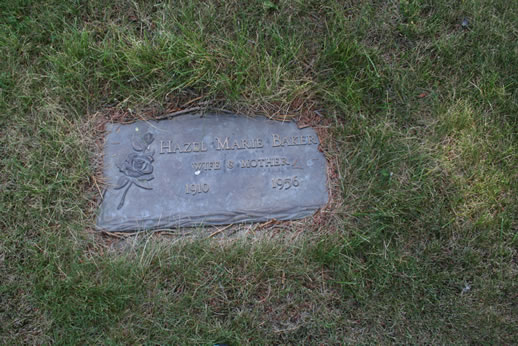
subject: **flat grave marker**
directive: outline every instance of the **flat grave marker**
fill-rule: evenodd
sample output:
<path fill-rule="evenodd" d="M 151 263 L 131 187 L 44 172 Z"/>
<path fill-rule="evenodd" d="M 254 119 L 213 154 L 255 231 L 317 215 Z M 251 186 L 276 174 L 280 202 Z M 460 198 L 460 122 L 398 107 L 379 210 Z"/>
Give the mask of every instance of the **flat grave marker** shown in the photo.
<path fill-rule="evenodd" d="M 266 221 L 272 219 L 284 220 L 299 219 L 311 215 L 328 202 L 326 158 L 318 149 L 319 139 L 313 128 L 299 129 L 294 122 L 279 122 L 260 117 L 252 118 L 226 114 L 189 114 L 167 120 L 151 121 L 139 121 L 128 125 L 108 124 L 104 152 L 104 174 L 107 184 L 97 219 L 97 228 L 107 231 L 135 231 L 149 229 L 256 222 Z"/>

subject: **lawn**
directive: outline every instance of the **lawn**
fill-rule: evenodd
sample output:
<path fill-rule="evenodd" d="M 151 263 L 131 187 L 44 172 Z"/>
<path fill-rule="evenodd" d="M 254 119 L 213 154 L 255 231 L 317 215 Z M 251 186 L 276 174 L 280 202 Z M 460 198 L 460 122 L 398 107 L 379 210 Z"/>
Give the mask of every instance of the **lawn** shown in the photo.
<path fill-rule="evenodd" d="M 518 0 L 433 1 L 227 0 L 153 2 L 139 1 L 51 1 L 12 0 L 0 4 L 0 344 L 65 344 L 360 344 L 375 343 L 452 344 L 518 344 Z M 98 149 L 104 123 L 154 118 L 187 108 L 225 109 L 242 114 L 276 117 L 317 117 L 326 129 L 334 190 L 333 204 L 319 221 L 244 226 L 236 235 L 203 236 L 204 230 L 189 230 L 191 236 L 151 232 L 115 237 L 93 230 L 101 187 Z"/>

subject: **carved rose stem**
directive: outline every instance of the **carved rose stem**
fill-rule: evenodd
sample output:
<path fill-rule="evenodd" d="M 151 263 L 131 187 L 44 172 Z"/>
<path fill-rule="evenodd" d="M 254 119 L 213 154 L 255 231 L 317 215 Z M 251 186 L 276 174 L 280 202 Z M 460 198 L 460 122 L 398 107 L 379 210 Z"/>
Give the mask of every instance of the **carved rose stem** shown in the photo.
<path fill-rule="evenodd" d="M 124 192 L 121 198 L 121 200 L 117 208 L 117 209 L 121 209 L 124 204 L 125 198 L 127 193 L 129 189 L 133 184 L 133 182 L 129 182 L 127 187 Z"/>

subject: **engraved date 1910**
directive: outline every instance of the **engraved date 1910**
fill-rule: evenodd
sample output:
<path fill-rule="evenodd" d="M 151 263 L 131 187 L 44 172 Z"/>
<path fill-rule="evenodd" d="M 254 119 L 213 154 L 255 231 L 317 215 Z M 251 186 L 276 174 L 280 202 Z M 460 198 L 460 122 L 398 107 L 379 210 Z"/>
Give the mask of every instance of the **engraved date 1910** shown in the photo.
<path fill-rule="evenodd" d="M 185 184 L 185 194 L 196 195 L 201 193 L 205 193 L 209 192 L 210 188 L 211 187 L 207 184 L 205 183 L 203 184 L 200 183 L 196 184 Z"/>
<path fill-rule="evenodd" d="M 298 187 L 300 184 L 299 179 L 298 181 L 297 176 L 293 176 L 295 177 L 281 178 L 273 178 L 272 181 L 272 187 L 273 189 L 286 190 L 290 189 L 292 187 Z"/>

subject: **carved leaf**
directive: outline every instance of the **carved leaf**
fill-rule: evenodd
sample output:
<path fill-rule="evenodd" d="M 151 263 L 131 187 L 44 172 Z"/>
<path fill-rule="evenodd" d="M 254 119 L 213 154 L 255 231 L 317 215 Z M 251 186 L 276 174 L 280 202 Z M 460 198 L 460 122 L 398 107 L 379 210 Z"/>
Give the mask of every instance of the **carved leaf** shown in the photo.
<path fill-rule="evenodd" d="M 113 188 L 116 190 L 118 190 L 122 188 L 128 184 L 129 180 L 126 176 L 122 176 L 118 178 L 117 185 Z"/>
<path fill-rule="evenodd" d="M 133 149 L 136 151 L 140 152 L 145 150 L 147 147 L 147 145 L 141 137 L 137 135 L 133 135 L 131 140 Z"/>
<path fill-rule="evenodd" d="M 153 149 L 154 150 L 150 150 L 148 149 L 150 148 L 146 149 L 145 153 L 149 156 L 148 157 L 152 163 L 154 161 L 153 156 L 155 154 L 155 150 Z"/>
<path fill-rule="evenodd" d="M 134 180 L 134 184 L 141 188 L 148 190 L 152 190 L 152 187 L 150 186 L 148 181 L 140 179 L 139 179 L 135 181 Z"/>
<path fill-rule="evenodd" d="M 152 133 L 146 133 L 143 137 L 144 142 L 148 145 L 149 145 L 154 141 L 154 137 Z"/>

